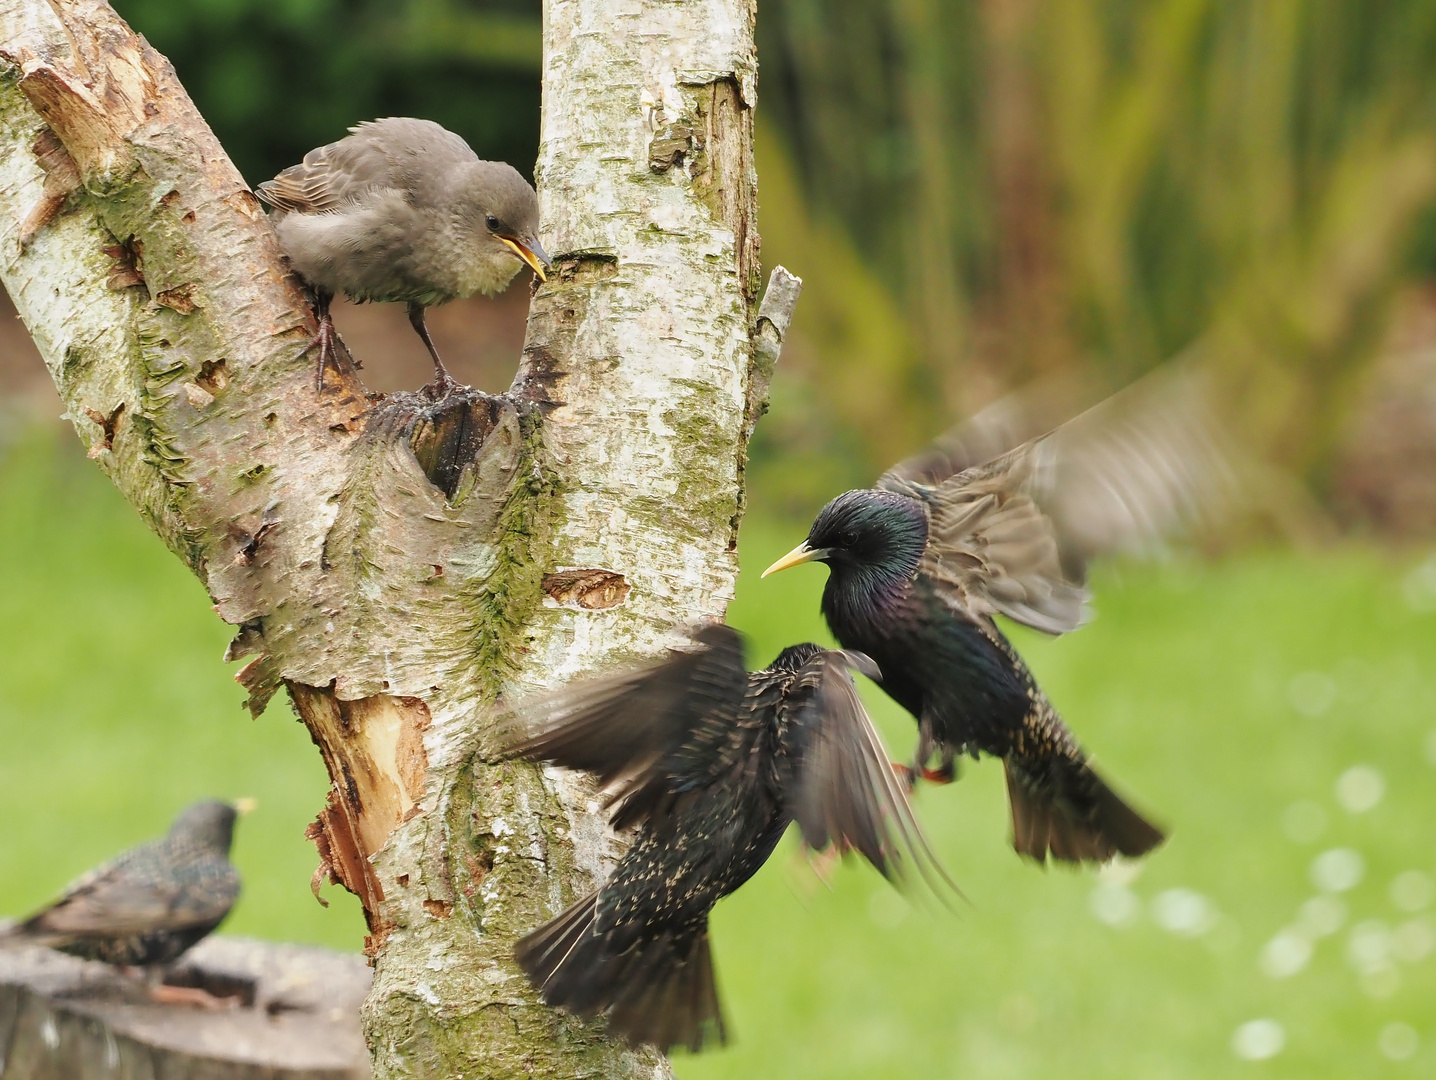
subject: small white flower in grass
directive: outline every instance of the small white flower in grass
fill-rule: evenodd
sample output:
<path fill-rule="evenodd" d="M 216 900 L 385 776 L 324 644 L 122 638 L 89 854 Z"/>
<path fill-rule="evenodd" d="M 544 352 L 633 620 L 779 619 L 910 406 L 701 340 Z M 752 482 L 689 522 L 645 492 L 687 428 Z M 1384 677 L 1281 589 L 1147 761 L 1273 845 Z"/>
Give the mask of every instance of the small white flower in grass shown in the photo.
<path fill-rule="evenodd" d="M 1283 830 L 1289 838 L 1298 843 L 1311 843 L 1320 838 L 1327 826 L 1327 812 L 1318 804 L 1308 800 L 1293 802 L 1283 813 L 1282 822 Z"/>
<path fill-rule="evenodd" d="M 1311 959 L 1313 948 L 1310 939 L 1288 927 L 1280 931 L 1264 946 L 1260 955 L 1259 965 L 1264 974 L 1273 979 L 1281 979 L 1291 977 L 1305 968 Z"/>
<path fill-rule="evenodd" d="M 1316 671 L 1305 671 L 1294 676 L 1288 685 L 1288 696 L 1293 707 L 1302 715 L 1314 718 L 1322 715 L 1329 711 L 1336 698 L 1337 688 L 1335 681 L 1327 674 Z"/>
<path fill-rule="evenodd" d="M 1428 875 L 1418 870 L 1408 870 L 1400 874 L 1394 879 L 1390 888 L 1390 897 L 1393 904 L 1402 911 L 1413 912 L 1420 911 L 1429 906 L 1436 895 L 1436 885 Z"/>
<path fill-rule="evenodd" d="M 1243 1060 L 1258 1061 L 1270 1059 L 1281 1053 L 1285 1046 L 1286 1038 L 1284 1028 L 1275 1020 L 1262 1018 L 1249 1021 L 1239 1026 L 1233 1034 L 1231 1045 L 1234 1054 Z"/>
<path fill-rule="evenodd" d="M 1352 967 L 1361 972 L 1378 970 L 1390 966 L 1392 957 L 1393 935 L 1387 924 L 1379 920 L 1366 920 L 1353 927 L 1348 941 L 1347 958 Z"/>
<path fill-rule="evenodd" d="M 1414 1027 L 1402 1022 L 1392 1022 L 1383 1027 L 1378 1037 L 1378 1048 L 1383 1055 L 1394 1061 L 1404 1061 L 1414 1056 L 1420 1045 L 1420 1038 Z"/>
<path fill-rule="evenodd" d="M 1089 895 L 1089 906 L 1092 913 L 1100 922 L 1113 927 L 1124 927 L 1133 924 L 1139 917 L 1141 905 L 1137 897 L 1125 887 L 1100 881 Z"/>
<path fill-rule="evenodd" d="M 1325 895 L 1311 898 L 1304 902 L 1299 911 L 1297 923 L 1300 930 L 1308 936 L 1314 938 L 1326 937 L 1338 931 L 1345 923 L 1347 912 L 1346 904 L 1338 897 Z"/>
<path fill-rule="evenodd" d="M 1217 922 L 1217 913 L 1213 904 L 1201 893 L 1185 888 L 1172 888 L 1164 891 L 1156 896 L 1152 902 L 1153 917 L 1159 926 L 1176 935 L 1188 937 L 1198 937 L 1209 931 Z"/>
<path fill-rule="evenodd" d="M 1362 880 L 1365 870 L 1364 860 L 1359 852 L 1348 848 L 1334 848 L 1321 853 L 1313 861 L 1310 868 L 1310 880 L 1321 891 L 1327 893 L 1344 892 L 1356 886 Z"/>
<path fill-rule="evenodd" d="M 1335 791 L 1337 800 L 1344 809 L 1351 813 L 1364 813 L 1377 806 L 1385 795 L 1385 781 L 1381 773 L 1372 766 L 1361 764 L 1352 767 L 1343 772 L 1336 782 Z"/>
<path fill-rule="evenodd" d="M 1392 952 L 1397 959 L 1405 963 L 1414 964 L 1422 961 L 1436 949 L 1436 931 L 1428 918 L 1414 918 L 1401 923 L 1395 930 L 1392 937 Z"/>
<path fill-rule="evenodd" d="M 1364 994 L 1374 999 L 1386 999 L 1392 997 L 1400 987 L 1400 974 L 1394 964 L 1361 973 L 1358 978 L 1358 985 Z"/>

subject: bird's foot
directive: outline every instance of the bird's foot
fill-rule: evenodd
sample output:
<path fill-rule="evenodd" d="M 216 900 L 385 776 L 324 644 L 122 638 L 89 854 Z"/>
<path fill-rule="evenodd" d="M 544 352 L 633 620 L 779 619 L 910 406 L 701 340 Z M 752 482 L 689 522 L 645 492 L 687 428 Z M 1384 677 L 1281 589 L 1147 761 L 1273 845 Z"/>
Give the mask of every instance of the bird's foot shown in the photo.
<path fill-rule="evenodd" d="M 890 764 L 897 776 L 904 784 L 909 792 L 914 791 L 919 779 L 935 784 L 944 785 L 952 783 L 956 778 L 956 770 L 953 763 L 947 763 L 935 769 L 924 766 L 916 768 L 905 764 L 894 762 Z"/>
<path fill-rule="evenodd" d="M 451 376 L 443 365 L 436 362 L 434 379 L 423 388 L 423 392 L 432 400 L 438 401 L 443 399 L 461 387 L 460 383 Z"/>
<path fill-rule="evenodd" d="M 218 997 L 202 989 L 161 983 L 149 988 L 150 999 L 160 1004 L 179 1005 L 200 1008 L 212 1011 L 226 1010 L 239 1007 L 241 1000 L 239 996 Z"/>
<path fill-rule="evenodd" d="M 808 858 L 808 864 L 814 875 L 823 885 L 831 888 L 834 869 L 841 861 L 846 848 L 843 844 L 833 844 L 820 851 L 809 851 Z"/>
<path fill-rule="evenodd" d="M 332 358 L 336 374 L 341 372 L 335 349 L 337 334 L 332 320 L 327 311 L 319 317 L 318 331 L 308 348 L 311 350 L 317 347 L 319 352 L 315 386 L 316 395 L 322 393 L 325 370 Z"/>

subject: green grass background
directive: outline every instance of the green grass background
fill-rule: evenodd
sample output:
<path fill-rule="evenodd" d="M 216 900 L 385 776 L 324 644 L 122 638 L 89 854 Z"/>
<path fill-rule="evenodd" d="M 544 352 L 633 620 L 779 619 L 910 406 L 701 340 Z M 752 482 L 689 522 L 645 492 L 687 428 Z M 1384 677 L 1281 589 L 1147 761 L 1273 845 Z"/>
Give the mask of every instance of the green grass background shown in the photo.
<path fill-rule="evenodd" d="M 1405 600 L 1411 562 L 1350 546 L 1318 554 L 1256 553 L 1212 565 L 1182 563 L 1105 570 L 1096 579 L 1099 619 L 1061 640 L 1015 635 L 1050 695 L 1111 777 L 1173 832 L 1128 885 L 1141 910 L 1131 924 L 1112 928 L 1092 915 L 1096 873 L 1033 869 L 1009 852 L 1000 768 L 969 763 L 959 784 L 920 792 L 919 808 L 935 847 L 969 899 L 954 910 L 898 897 L 868 868 L 848 863 L 824 886 L 790 845 L 713 916 L 716 960 L 734 1042 L 728 1050 L 676 1060 L 680 1077 L 982 1078 L 1413 1077 L 1436 1074 L 1436 955 L 1402 964 L 1374 997 L 1346 958 L 1351 926 L 1374 919 L 1393 927 L 1416 916 L 1397 910 L 1388 892 L 1394 876 L 1411 868 L 1436 876 L 1436 773 L 1427 744 L 1436 728 L 1436 614 Z M 176 810 L 195 798 L 256 796 L 260 809 L 241 822 L 235 850 L 246 890 L 225 931 L 357 949 L 363 932 L 356 902 L 334 888 L 326 911 L 308 893 L 316 855 L 301 833 L 322 803 L 325 774 L 304 730 L 282 703 L 251 722 L 221 655 L 228 636 L 199 585 L 147 531 L 64 432 L 35 429 L 0 449 L 0 915 L 18 915 L 46 900 L 76 874 L 128 844 L 163 830 Z M 755 665 L 795 640 L 827 640 L 816 609 L 824 572 L 805 566 L 759 584 L 756 573 L 803 532 L 763 518 L 761 490 L 743 536 L 744 574 L 731 619 L 751 634 Z M 1360 850 L 1367 873 L 1344 898 L 1350 916 L 1300 973 L 1278 981 L 1260 971 L 1260 949 L 1314 892 L 1308 868 L 1319 851 L 1338 846 Z M 1208 932 L 1190 938 L 1161 928 L 1152 900 L 1173 887 L 1199 891 L 1220 914 Z M 1273 1018 L 1285 1027 L 1286 1049 L 1266 1062 L 1242 1062 L 1230 1049 L 1234 1029 L 1252 1018 Z M 1342 810 L 1333 792 L 1337 777 L 1358 762 L 1381 771 L 1386 797 L 1364 814 Z M 867 698 L 897 758 L 907 757 L 913 725 L 871 686 Z M 1319 804 L 1328 822 L 1318 838 L 1298 843 L 1284 833 L 1283 814 L 1298 800 Z M 1336 691 L 1328 709 L 1308 716 L 1293 707 L 1292 679 L 1314 671 Z M 1413 1057 L 1393 1062 L 1378 1051 L 1378 1034 L 1392 1021 L 1411 1025 L 1423 1040 Z"/>

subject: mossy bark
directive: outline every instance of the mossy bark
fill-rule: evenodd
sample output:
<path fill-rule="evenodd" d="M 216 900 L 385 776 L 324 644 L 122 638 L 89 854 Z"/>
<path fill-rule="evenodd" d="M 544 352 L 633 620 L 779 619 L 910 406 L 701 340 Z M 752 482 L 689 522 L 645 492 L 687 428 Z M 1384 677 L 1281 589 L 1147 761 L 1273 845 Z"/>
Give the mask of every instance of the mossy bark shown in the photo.
<path fill-rule="evenodd" d="M 327 870 L 364 899 L 376 972 L 364 1018 L 377 1076 L 654 1076 L 667 1072 L 660 1056 L 611 1041 L 597 1025 L 544 1009 L 510 960 L 512 943 L 606 873 L 614 848 L 579 779 L 489 759 L 484 730 L 498 698 L 557 683 L 615 658 L 655 653 L 677 623 L 722 615 L 734 585 L 743 457 L 796 289 L 765 320 L 755 317 L 757 252 L 751 134 L 755 68 L 752 0 L 547 0 L 545 13 L 543 138 L 538 170 L 543 237 L 559 269 L 535 295 L 521 369 L 509 393 L 371 397 L 353 372 L 329 373 L 315 395 L 312 316 L 282 262 L 272 228 L 164 61 L 100 0 L 0 0 L 0 271 L 93 457 L 167 544 L 205 581 L 220 616 L 238 628 L 229 658 L 250 658 L 240 675 L 256 711 L 285 687 L 324 757 L 335 786 L 312 831 Z"/>

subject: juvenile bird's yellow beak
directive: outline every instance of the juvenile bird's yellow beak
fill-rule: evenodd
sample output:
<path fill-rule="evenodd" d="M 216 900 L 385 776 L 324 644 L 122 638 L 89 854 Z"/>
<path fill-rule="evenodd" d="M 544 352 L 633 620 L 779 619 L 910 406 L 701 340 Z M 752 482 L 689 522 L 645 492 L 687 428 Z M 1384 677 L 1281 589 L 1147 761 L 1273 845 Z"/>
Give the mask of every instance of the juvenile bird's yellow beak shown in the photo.
<path fill-rule="evenodd" d="M 828 548 L 810 548 L 805 540 L 794 549 L 776 561 L 763 572 L 761 577 L 765 578 L 771 574 L 797 565 L 819 559 L 828 554 Z"/>
<path fill-rule="evenodd" d="M 551 261 L 536 237 L 531 237 L 526 240 L 520 240 L 514 237 L 499 235 L 498 239 L 511 249 L 523 261 L 531 268 L 541 281 L 546 281 L 546 270 L 552 267 Z"/>
<path fill-rule="evenodd" d="M 258 804 L 257 799 L 250 797 L 242 797 L 234 802 L 233 806 L 237 814 L 241 816 L 247 815 L 257 809 Z"/>

